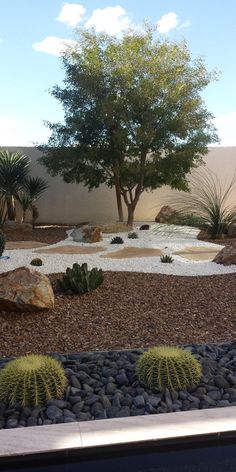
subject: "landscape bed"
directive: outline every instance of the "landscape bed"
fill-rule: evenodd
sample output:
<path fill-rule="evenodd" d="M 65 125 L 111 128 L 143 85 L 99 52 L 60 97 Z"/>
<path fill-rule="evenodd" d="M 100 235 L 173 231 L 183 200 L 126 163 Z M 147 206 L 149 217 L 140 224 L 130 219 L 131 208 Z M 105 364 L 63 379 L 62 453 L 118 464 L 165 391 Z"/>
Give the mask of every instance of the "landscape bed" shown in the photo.
<path fill-rule="evenodd" d="M 111 418 L 184 411 L 231 406 L 236 405 L 236 343 L 226 343 L 217 345 L 209 344 L 183 346 L 199 360 L 202 366 L 202 377 L 199 384 L 187 390 L 176 391 L 152 389 L 139 380 L 136 371 L 136 362 L 143 350 L 96 352 L 63 355 L 55 354 L 54 357 L 61 362 L 66 372 L 68 380 L 68 385 L 64 399 L 60 400 L 50 399 L 44 407 L 16 407 L 0 405 L 0 428 L 11 428 L 53 424 Z M 9 361 L 3 359 L 0 363 L 1 368 Z"/>

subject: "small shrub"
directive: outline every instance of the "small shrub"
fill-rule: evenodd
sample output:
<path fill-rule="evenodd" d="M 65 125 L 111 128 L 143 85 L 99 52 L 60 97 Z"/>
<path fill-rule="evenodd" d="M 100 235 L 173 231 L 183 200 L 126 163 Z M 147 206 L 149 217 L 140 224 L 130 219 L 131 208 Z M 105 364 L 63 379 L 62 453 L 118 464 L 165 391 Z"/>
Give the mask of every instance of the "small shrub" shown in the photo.
<path fill-rule="evenodd" d="M 163 255 L 159 257 L 161 258 L 160 259 L 162 263 L 171 263 L 175 260 L 169 255 Z"/>
<path fill-rule="evenodd" d="M 129 232 L 128 234 L 128 238 L 131 239 L 138 239 L 138 234 L 135 232 Z"/>
<path fill-rule="evenodd" d="M 5 243 L 6 241 L 4 233 L 0 230 L 0 257 L 1 257 L 4 251 L 5 247 Z"/>
<path fill-rule="evenodd" d="M 158 347 L 153 347 L 139 357 L 136 367 L 139 379 L 152 388 L 156 388 L 162 390 L 167 388 L 171 390 L 183 390 L 199 384 L 202 374 L 202 369 L 198 360 L 189 352 L 177 347 L 160 346 Z"/>
<path fill-rule="evenodd" d="M 62 399 L 67 383 L 66 375 L 63 368 L 57 360 L 45 355 L 28 355 L 9 362 L 0 373 L 0 399 L 3 403 L 13 405 L 30 406 L 45 405 L 51 398 L 58 399 Z"/>
<path fill-rule="evenodd" d="M 139 229 L 140 230 L 149 230 L 150 229 L 150 225 L 148 224 L 143 224 L 145 225 L 141 225 Z"/>
<path fill-rule="evenodd" d="M 42 260 L 39 258 L 35 258 L 31 260 L 30 264 L 33 266 L 42 266 L 43 264 Z"/>
<path fill-rule="evenodd" d="M 65 274 L 62 279 L 58 279 L 58 285 L 60 290 L 66 293 L 70 293 L 81 294 L 91 291 L 95 289 L 103 282 L 104 278 L 102 269 L 94 268 L 88 271 L 88 267 L 86 263 L 79 265 L 78 263 L 74 263 L 72 268 L 67 268 Z"/>
<path fill-rule="evenodd" d="M 124 242 L 122 238 L 118 236 L 114 237 L 111 241 L 110 244 L 123 244 Z"/>
<path fill-rule="evenodd" d="M 201 219 L 195 215 L 191 213 L 189 214 L 180 214 L 176 213 L 176 215 L 173 221 L 172 222 L 174 225 L 187 226 L 198 228 L 201 228 L 203 223 Z"/>

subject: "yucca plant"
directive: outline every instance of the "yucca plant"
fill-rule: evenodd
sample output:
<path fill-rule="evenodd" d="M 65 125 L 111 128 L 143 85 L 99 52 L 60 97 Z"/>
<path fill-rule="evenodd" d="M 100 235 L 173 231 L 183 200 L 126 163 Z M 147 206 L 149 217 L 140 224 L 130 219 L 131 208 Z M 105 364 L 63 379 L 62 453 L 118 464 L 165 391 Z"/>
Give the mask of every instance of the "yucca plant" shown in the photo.
<path fill-rule="evenodd" d="M 22 221 L 25 221 L 26 212 L 29 208 L 32 213 L 32 224 L 34 228 L 35 222 L 33 216 L 34 203 L 42 194 L 48 187 L 47 182 L 43 178 L 37 177 L 26 177 L 24 180 L 21 188 L 16 195 L 16 198 L 22 207 L 23 213 Z"/>
<path fill-rule="evenodd" d="M 222 182 L 217 175 L 207 168 L 203 168 L 194 172 L 189 181 L 190 192 L 175 197 L 174 205 L 180 215 L 183 217 L 189 214 L 198 219 L 200 228 L 205 229 L 212 239 L 220 238 L 225 233 L 232 222 L 236 222 L 236 205 L 229 203 L 229 198 L 236 186 L 236 172 L 228 182 Z"/>
<path fill-rule="evenodd" d="M 6 150 L 0 150 L 0 193 L 6 205 L 7 209 L 7 218 L 11 220 L 15 220 L 15 198 L 18 192 L 22 187 L 23 182 L 27 175 L 29 170 L 29 158 L 19 152 L 13 152 Z"/>
<path fill-rule="evenodd" d="M 86 263 L 79 265 L 78 263 L 74 263 L 72 268 L 67 268 L 65 274 L 62 279 L 58 279 L 58 286 L 60 290 L 66 293 L 84 294 L 85 293 L 91 291 L 95 289 L 103 282 L 104 278 L 102 269 L 93 268 L 89 271 Z"/>
<path fill-rule="evenodd" d="M 152 388 L 156 388 L 162 390 L 167 388 L 171 390 L 184 390 L 196 385 L 199 383 L 202 375 L 202 369 L 198 360 L 189 352 L 177 347 L 163 346 L 157 346 L 159 347 L 154 347 L 143 353 L 139 358 L 137 362 L 136 368 L 139 379 Z"/>
<path fill-rule="evenodd" d="M 49 399 L 62 399 L 67 383 L 67 379 L 63 367 L 57 360 L 45 355 L 27 355 L 9 362 L 0 372 L 0 402 L 12 405 L 30 406 L 45 405 Z"/>

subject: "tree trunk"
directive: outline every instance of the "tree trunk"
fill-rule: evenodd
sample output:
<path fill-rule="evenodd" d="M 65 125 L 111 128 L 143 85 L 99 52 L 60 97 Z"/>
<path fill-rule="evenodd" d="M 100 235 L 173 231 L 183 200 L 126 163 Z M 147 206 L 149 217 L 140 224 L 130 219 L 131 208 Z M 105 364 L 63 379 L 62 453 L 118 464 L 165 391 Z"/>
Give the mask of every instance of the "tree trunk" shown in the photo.
<path fill-rule="evenodd" d="M 127 205 L 128 212 L 128 216 L 127 225 L 129 226 L 133 226 L 134 218 L 134 213 L 136 205 L 135 206 L 131 205 Z"/>
<path fill-rule="evenodd" d="M 8 196 L 6 197 L 7 209 L 7 218 L 10 220 L 14 221 L 15 219 L 15 212 L 14 201 L 12 196 Z"/>
<path fill-rule="evenodd" d="M 124 220 L 123 211 L 121 195 L 121 191 L 120 187 L 119 176 L 115 173 L 114 172 L 115 184 L 116 197 L 118 213 L 119 222 L 123 222 Z"/>

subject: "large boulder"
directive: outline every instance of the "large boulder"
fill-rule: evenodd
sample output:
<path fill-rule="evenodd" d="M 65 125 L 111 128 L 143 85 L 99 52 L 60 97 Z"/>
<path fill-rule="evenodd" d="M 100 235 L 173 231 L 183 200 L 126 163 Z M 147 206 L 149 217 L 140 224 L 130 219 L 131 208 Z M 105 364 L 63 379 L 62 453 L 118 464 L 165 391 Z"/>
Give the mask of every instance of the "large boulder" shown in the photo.
<path fill-rule="evenodd" d="M 165 223 L 163 224 L 169 223 L 173 221 L 175 216 L 176 216 L 176 211 L 168 205 L 164 205 L 160 210 L 155 219 L 155 222 L 160 223 Z"/>
<path fill-rule="evenodd" d="M 217 254 L 213 260 L 213 262 L 215 262 L 219 264 L 227 265 L 231 265 L 235 264 L 236 266 L 236 246 L 228 245 L 224 247 L 223 248 L 218 254 Z"/>
<path fill-rule="evenodd" d="M 31 224 L 29 223 L 23 223 L 15 221 L 10 220 L 6 220 L 3 225 L 3 232 L 5 233 L 15 231 L 29 232 L 33 229 Z"/>
<path fill-rule="evenodd" d="M 70 233 L 70 237 L 72 237 L 73 241 L 78 242 L 89 243 L 93 243 L 98 242 L 102 240 L 101 227 L 99 226 L 86 225 L 79 228 L 75 229 Z"/>
<path fill-rule="evenodd" d="M 14 270 L 0 274 L 0 311 L 31 311 L 48 310 L 54 308 L 54 293 L 49 278 L 32 268 L 21 267 Z"/>

